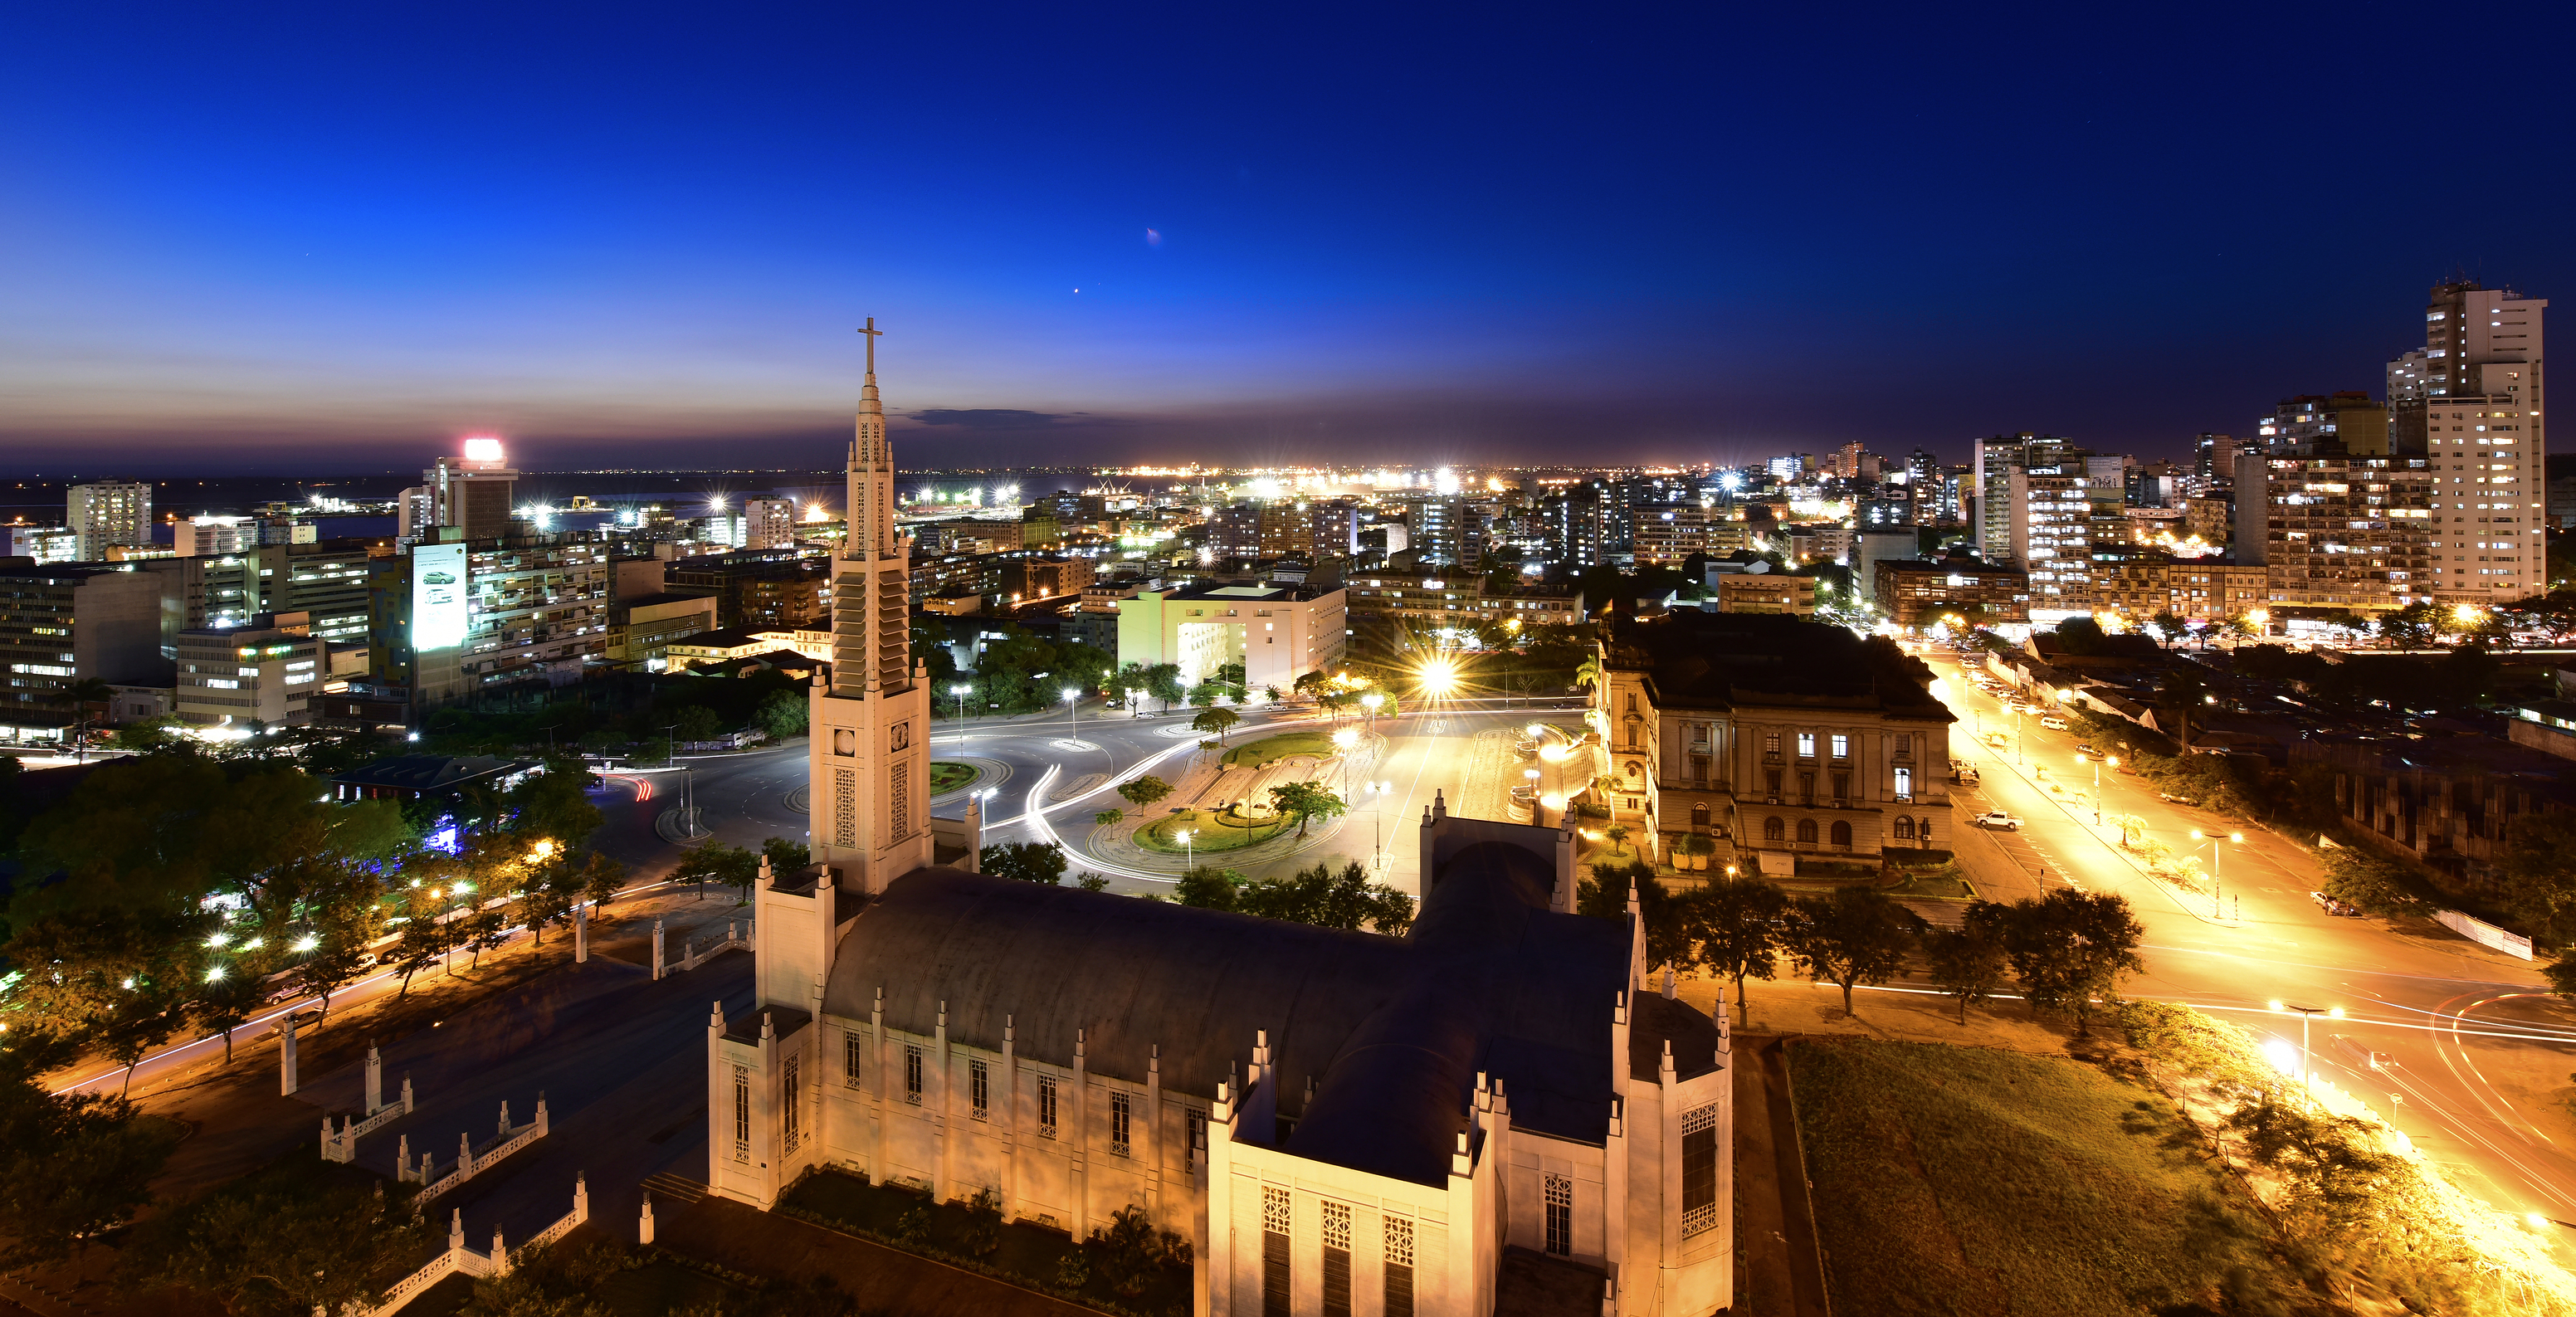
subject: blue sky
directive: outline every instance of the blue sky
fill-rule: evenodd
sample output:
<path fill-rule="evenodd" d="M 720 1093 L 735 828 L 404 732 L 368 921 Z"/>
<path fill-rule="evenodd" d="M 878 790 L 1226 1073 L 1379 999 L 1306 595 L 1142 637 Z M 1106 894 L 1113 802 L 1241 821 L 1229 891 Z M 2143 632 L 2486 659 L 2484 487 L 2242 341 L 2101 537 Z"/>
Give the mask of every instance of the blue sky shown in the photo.
<path fill-rule="evenodd" d="M 2549 68 L 2565 29 L 2535 10 L 2510 55 L 2474 65 L 2416 9 L 1890 10 L 1300 9 L 1245 16 L 1196 9 L 943 7 L 889 21 L 874 7 L 258 7 L 133 6 L 21 11 L 0 54 L 0 466 L 323 472 L 417 465 L 466 430 L 498 428 L 536 465 L 775 466 L 832 462 L 848 431 L 861 316 L 880 318 L 885 387 L 908 465 L 1058 461 L 1734 460 L 1852 440 L 1961 455 L 1972 435 L 2035 427 L 2160 456 L 2200 429 L 2239 430 L 2280 395 L 2381 385 L 2380 362 L 2419 339 L 2424 286 L 2455 269 L 2546 297 L 2567 287 L 2568 111 Z M 2447 181 L 2472 164 L 2495 180 L 2476 196 Z"/>

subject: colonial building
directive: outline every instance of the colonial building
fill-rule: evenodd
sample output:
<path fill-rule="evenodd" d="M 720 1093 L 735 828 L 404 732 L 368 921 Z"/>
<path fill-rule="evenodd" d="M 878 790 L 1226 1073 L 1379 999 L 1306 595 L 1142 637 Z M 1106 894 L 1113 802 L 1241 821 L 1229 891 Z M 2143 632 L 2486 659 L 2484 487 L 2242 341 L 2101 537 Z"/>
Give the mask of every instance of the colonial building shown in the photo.
<path fill-rule="evenodd" d="M 1732 1303 L 1731 1053 L 1725 1027 L 1656 989 L 1636 908 L 1616 922 L 1575 914 L 1574 836 L 1558 829 L 1453 818 L 1437 798 L 1419 832 L 1426 897 L 1406 937 L 1341 931 L 932 867 L 927 854 L 827 844 L 824 805 L 838 760 L 816 752 L 817 865 L 795 874 L 765 873 L 756 888 L 754 1005 L 708 1021 L 710 1191 L 766 1209 L 802 1175 L 828 1166 L 951 1201 L 991 1192 L 1006 1217 L 1084 1237 L 1131 1204 L 1192 1242 L 1196 1313 L 1209 1317 L 1302 1313 L 1484 1316 L 1507 1294 L 1526 1311 L 1699 1317 Z M 818 746 L 850 725 L 862 761 L 893 760 L 921 744 L 883 737 L 912 707 L 871 628 L 865 573 L 886 572 L 882 558 L 842 563 L 838 663 L 814 716 Z M 853 554 L 866 551 L 883 442 L 872 377 L 852 462 Z M 892 776 L 864 775 L 855 817 L 883 825 Z M 878 580 L 886 599 L 904 598 L 896 578 Z"/>
<path fill-rule="evenodd" d="M 1611 754 L 1610 802 L 1614 817 L 1664 840 L 1689 833 L 1730 840 L 1738 862 L 1749 872 L 1791 875 L 1802 861 L 1877 861 L 1889 850 L 1949 849 L 1949 711 L 1928 689 L 1930 671 L 1883 639 L 1861 640 L 1844 629 L 1781 616 L 1686 612 L 1622 626 L 1602 644 L 1591 719 Z"/>

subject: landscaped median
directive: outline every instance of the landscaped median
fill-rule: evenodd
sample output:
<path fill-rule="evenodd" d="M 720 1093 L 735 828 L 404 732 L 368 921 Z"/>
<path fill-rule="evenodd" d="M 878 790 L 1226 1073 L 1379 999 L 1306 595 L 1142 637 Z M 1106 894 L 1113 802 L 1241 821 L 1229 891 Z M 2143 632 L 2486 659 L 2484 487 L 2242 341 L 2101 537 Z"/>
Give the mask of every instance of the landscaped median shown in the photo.
<path fill-rule="evenodd" d="M 1260 767 L 1295 756 L 1304 756 L 1321 760 L 1341 752 L 1326 732 L 1301 731 L 1274 735 L 1236 745 L 1224 753 L 1221 761 L 1225 767 Z"/>
<path fill-rule="evenodd" d="M 1238 812 L 1239 806 L 1217 811 L 1184 809 L 1139 827 L 1133 835 L 1137 845 L 1149 851 L 1172 854 L 1213 854 L 1238 850 L 1270 840 L 1288 830 L 1295 818 L 1265 810 L 1247 814 Z M 1186 844 L 1180 835 L 1189 833 Z"/>
<path fill-rule="evenodd" d="M 931 765 L 931 791 L 934 796 L 946 794 L 972 785 L 981 775 L 981 770 L 969 764 L 950 761 L 933 761 Z"/>

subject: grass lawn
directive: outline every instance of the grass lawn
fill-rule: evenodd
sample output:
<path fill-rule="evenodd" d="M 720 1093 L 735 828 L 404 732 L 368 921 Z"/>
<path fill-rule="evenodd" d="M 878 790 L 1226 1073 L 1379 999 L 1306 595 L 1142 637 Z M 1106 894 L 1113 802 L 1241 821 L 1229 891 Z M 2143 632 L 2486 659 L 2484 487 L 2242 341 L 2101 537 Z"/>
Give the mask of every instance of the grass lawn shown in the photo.
<path fill-rule="evenodd" d="M 931 786 L 934 796 L 961 789 L 973 783 L 980 775 L 980 770 L 968 764 L 946 761 L 933 761 L 931 765 Z"/>
<path fill-rule="evenodd" d="M 861 1178 L 835 1171 L 809 1176 L 784 1198 L 782 1205 L 859 1233 L 878 1237 L 899 1248 L 903 1219 L 917 1211 L 918 1243 L 927 1256 L 966 1256 L 963 1238 L 970 1219 L 963 1206 L 953 1203 L 932 1205 L 926 1195 L 872 1184 Z M 1065 1233 L 1028 1224 L 1004 1224 L 999 1249 L 974 1261 L 1051 1291 L 1063 1256 L 1079 1248 L 1090 1258 L 1091 1278 L 1081 1291 L 1085 1299 L 1142 1313 L 1186 1312 L 1191 1302 L 1191 1274 L 1187 1268 L 1164 1268 L 1151 1277 L 1142 1295 L 1120 1296 L 1099 1276 L 1098 1249 L 1076 1245 Z"/>
<path fill-rule="evenodd" d="M 2162 1097 L 2079 1061 L 1935 1044 L 1809 1039 L 1790 1048 L 1795 1095 L 1833 1308 L 1839 1312 L 1882 1314 L 2139 1314 L 2203 1298 L 2230 1264 L 2247 1261 L 2226 1242 L 2253 1232 L 2243 1196 L 2203 1159 L 2197 1139 Z"/>
<path fill-rule="evenodd" d="M 1266 841 L 1289 829 L 1292 821 L 1284 815 L 1248 825 L 1228 819 L 1220 813 L 1192 809 L 1172 814 L 1138 829 L 1133 836 L 1139 846 L 1149 850 L 1178 855 L 1186 853 L 1211 854 L 1240 849 Z M 1186 847 L 1176 834 L 1184 829 L 1194 834 Z"/>
<path fill-rule="evenodd" d="M 1295 755 L 1304 755 L 1322 758 L 1338 753 L 1327 732 L 1290 732 L 1266 737 L 1234 746 L 1224 754 L 1222 761 L 1227 767 L 1253 766 Z"/>

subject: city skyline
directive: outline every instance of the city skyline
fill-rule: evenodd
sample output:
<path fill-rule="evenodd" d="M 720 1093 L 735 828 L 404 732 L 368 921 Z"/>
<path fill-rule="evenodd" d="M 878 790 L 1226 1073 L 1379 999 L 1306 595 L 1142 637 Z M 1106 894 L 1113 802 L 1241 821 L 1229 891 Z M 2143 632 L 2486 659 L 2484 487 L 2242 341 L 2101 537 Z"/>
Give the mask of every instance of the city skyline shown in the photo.
<path fill-rule="evenodd" d="M 2441 135 L 2407 100 L 2412 55 L 2394 39 L 2259 18 L 2233 43 L 2105 19 L 2040 31 L 2010 18 L 1847 32 L 1606 20 L 1588 42 L 1547 42 L 1538 27 L 1378 21 L 1366 40 L 1318 54 L 1292 29 L 1024 19 L 1000 33 L 825 18 L 753 21 L 710 32 L 620 29 L 603 60 L 579 21 L 414 24 L 392 17 L 219 21 L 175 11 L 147 20 L 37 19 L 1 105 L 0 156 L 17 186 L 1 214 L 0 459 L 13 474 L 125 463 L 132 472 L 276 472 L 406 465 L 476 429 L 505 432 L 533 467 L 830 464 L 858 378 L 857 323 L 876 314 L 904 382 L 888 403 L 894 437 L 993 464 L 1223 460 L 1234 464 L 1510 462 L 1733 463 L 1851 440 L 1963 459 L 1974 436 L 2030 430 L 2170 458 L 2199 430 L 2240 430 L 2286 395 L 2380 388 L 2383 363 L 2419 339 L 2410 308 L 2454 272 L 2549 297 L 2567 270 L 2542 219 L 2570 188 L 2558 154 L 2534 149 L 2510 207 L 2388 188 L 2368 211 L 2303 202 L 2302 160 L 2429 158 Z M 2290 40 L 2353 74 L 2332 110 L 2265 94 L 2267 52 Z M 2515 85 L 2485 90 L 2536 141 L 2560 135 L 2565 112 Z M 1712 75 L 1707 50 L 1816 50 L 1811 62 L 1734 60 Z M 861 40 L 895 55 L 845 69 L 837 52 Z"/>

